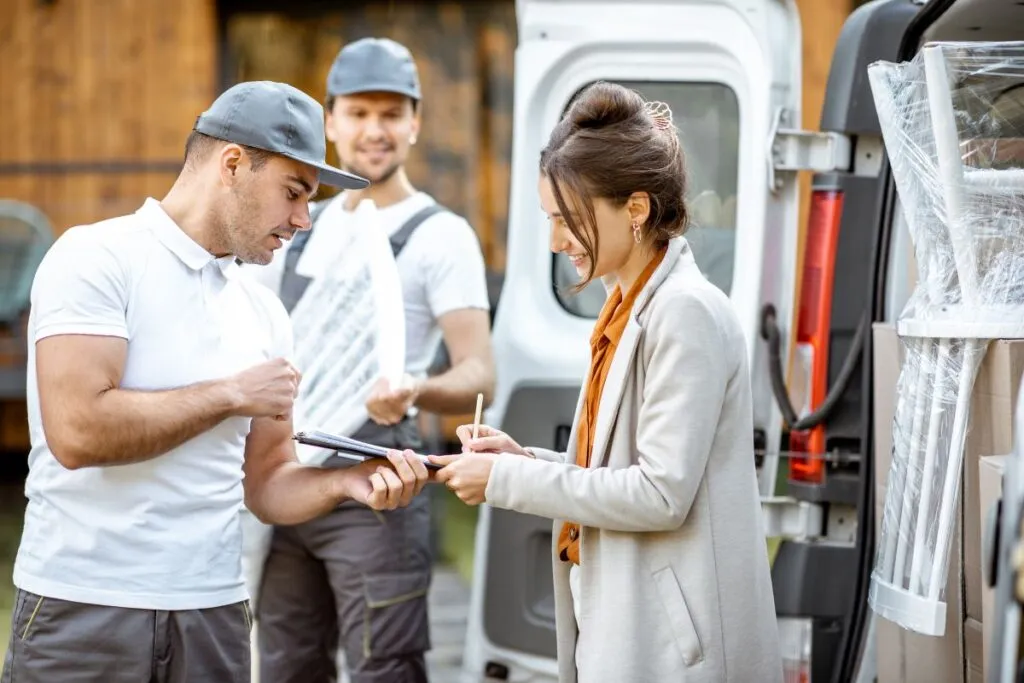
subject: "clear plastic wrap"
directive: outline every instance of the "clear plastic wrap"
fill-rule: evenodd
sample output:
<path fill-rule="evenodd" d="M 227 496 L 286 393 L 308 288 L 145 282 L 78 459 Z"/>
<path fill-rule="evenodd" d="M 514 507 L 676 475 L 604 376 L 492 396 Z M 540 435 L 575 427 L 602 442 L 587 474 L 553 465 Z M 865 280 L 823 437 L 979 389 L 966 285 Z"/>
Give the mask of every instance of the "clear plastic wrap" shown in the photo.
<path fill-rule="evenodd" d="M 929 43 L 910 63 L 877 63 L 869 67 L 869 77 L 889 160 L 915 250 L 918 282 L 897 324 L 903 355 L 893 432 L 893 456 L 869 597 L 874 612 L 906 628 L 928 635 L 942 635 L 945 628 L 945 591 L 974 380 L 990 339 L 1024 337 L 1024 43 Z"/>

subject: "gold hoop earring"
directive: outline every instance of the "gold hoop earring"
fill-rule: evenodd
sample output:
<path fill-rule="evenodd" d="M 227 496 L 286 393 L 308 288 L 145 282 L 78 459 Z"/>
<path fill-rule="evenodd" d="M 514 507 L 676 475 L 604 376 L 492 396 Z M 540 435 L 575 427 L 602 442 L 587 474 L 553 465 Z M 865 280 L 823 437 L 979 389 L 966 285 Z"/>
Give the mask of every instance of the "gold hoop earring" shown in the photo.
<path fill-rule="evenodd" d="M 640 225 L 634 221 L 631 225 L 634 242 L 638 245 L 641 241 L 641 236 Z"/>

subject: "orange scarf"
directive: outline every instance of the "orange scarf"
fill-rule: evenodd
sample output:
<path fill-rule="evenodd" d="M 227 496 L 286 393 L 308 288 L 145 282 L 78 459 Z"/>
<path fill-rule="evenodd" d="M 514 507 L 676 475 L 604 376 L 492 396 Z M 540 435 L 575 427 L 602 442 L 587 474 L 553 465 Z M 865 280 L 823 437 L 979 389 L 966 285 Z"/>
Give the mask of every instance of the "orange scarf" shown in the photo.
<path fill-rule="evenodd" d="M 589 467 L 592 455 L 598 411 L 605 382 L 615 351 L 625 329 L 637 297 L 664 258 L 666 250 L 661 248 L 655 255 L 624 297 L 620 288 L 616 287 L 606 301 L 597 320 L 590 340 L 591 362 L 583 408 L 577 429 L 576 465 L 585 468 Z M 558 556 L 561 560 L 579 564 L 579 540 L 580 528 L 578 524 L 567 522 L 562 525 L 558 543 Z"/>

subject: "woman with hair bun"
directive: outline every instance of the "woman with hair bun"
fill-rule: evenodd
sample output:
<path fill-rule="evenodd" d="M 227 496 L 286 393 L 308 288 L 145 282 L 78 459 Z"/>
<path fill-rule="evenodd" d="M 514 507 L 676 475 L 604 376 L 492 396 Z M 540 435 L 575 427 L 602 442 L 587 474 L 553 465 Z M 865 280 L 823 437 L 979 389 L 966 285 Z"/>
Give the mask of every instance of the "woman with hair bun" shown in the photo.
<path fill-rule="evenodd" d="M 569 255 L 581 278 L 578 288 L 599 277 L 609 293 L 590 340 L 591 367 L 581 392 L 567 453 L 522 447 L 499 430 L 483 426 L 475 440 L 468 425 L 458 428 L 463 454 L 430 457 L 445 467 L 436 476 L 470 505 L 480 503 L 554 519 L 554 577 L 560 682 L 782 683 L 782 669 L 772 588 L 754 464 L 751 396 L 745 339 L 728 298 L 702 276 L 686 243 L 685 162 L 667 105 L 646 102 L 633 90 L 601 82 L 582 91 L 553 131 L 540 159 L 539 199 L 551 223 L 551 250 Z"/>

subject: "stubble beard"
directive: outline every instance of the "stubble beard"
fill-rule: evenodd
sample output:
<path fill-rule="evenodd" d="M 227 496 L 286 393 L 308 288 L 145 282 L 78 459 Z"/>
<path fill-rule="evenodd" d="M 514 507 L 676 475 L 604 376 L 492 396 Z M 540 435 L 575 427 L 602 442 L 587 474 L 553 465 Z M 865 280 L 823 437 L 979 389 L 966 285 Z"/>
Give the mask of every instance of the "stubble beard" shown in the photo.
<path fill-rule="evenodd" d="M 356 165 L 348 164 L 345 165 L 345 170 L 349 172 L 367 179 L 371 181 L 371 186 L 385 183 L 393 177 L 403 166 L 404 162 L 400 161 L 394 163 L 386 168 L 378 177 L 374 177 L 369 173 Z"/>
<path fill-rule="evenodd" d="M 266 252 L 257 244 L 260 239 L 265 240 L 269 235 L 258 236 L 252 233 L 254 226 L 262 224 L 257 218 L 260 212 L 258 205 L 251 197 L 241 193 L 236 196 L 236 201 L 229 214 L 225 217 L 221 226 L 222 235 L 230 253 L 246 264 L 259 265 L 268 265 L 273 258 L 273 251 Z"/>

